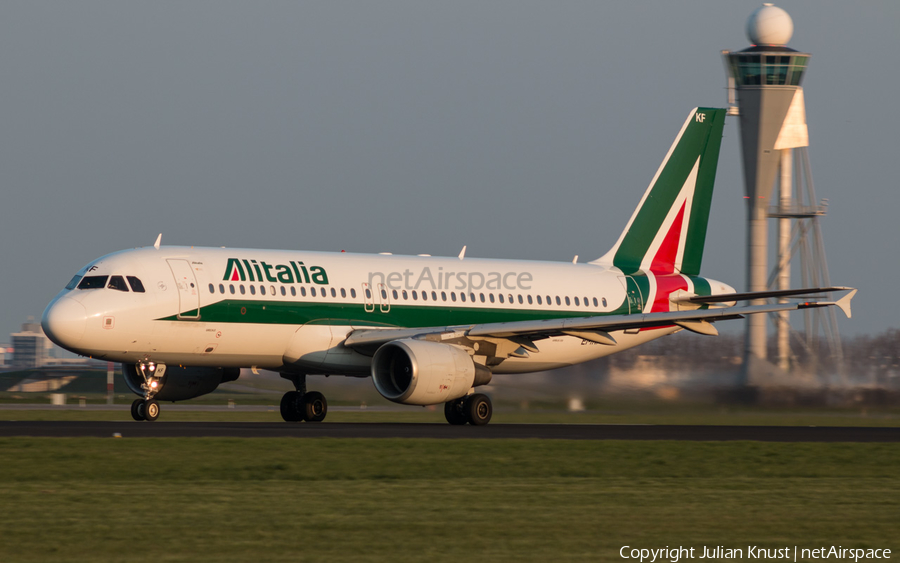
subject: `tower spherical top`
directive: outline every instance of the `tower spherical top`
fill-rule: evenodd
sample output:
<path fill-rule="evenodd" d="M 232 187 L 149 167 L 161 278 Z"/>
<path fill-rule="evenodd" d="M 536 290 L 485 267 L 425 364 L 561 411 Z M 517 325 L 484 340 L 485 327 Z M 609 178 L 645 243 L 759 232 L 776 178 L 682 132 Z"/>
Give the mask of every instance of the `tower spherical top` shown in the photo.
<path fill-rule="evenodd" d="M 786 11 L 770 3 L 766 3 L 752 13 L 747 22 L 747 36 L 752 44 L 764 46 L 775 45 L 781 46 L 786 45 L 793 35 L 793 21 Z"/>

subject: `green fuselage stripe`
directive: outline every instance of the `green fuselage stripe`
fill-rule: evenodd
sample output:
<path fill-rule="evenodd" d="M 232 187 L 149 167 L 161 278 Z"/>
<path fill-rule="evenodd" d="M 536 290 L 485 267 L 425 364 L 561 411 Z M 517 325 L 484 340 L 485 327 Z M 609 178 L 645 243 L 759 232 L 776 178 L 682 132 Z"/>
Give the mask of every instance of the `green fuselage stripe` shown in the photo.
<path fill-rule="evenodd" d="M 508 308 L 496 307 L 471 307 L 463 303 L 432 305 L 391 304 L 388 312 L 382 312 L 379 304 L 375 303 L 373 312 L 367 312 L 363 303 L 344 303 L 305 301 L 224 300 L 201 308 L 200 318 L 184 319 L 174 315 L 156 320 L 190 322 L 303 325 L 308 323 L 335 325 L 410 327 L 467 325 L 486 323 L 628 314 L 628 306 L 625 302 L 614 311 L 600 312 L 590 309 L 561 311 L 548 307 L 544 309 L 521 309 L 512 304 Z"/>

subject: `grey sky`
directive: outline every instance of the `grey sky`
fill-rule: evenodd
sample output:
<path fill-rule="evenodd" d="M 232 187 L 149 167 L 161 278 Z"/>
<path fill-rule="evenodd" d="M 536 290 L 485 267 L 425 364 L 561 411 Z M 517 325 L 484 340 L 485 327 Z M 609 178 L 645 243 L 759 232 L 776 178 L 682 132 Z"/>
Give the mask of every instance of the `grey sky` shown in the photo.
<path fill-rule="evenodd" d="M 0 160 L 3 180 L 0 192 L 0 342 L 29 315 L 39 317 L 45 305 L 82 265 L 113 250 L 151 244 L 160 231 L 166 244 L 455 255 L 467 243 L 469 256 L 561 260 L 597 258 L 614 242 L 691 107 L 725 105 L 725 76 L 719 50 L 745 48 L 745 20 L 760 2 L 683 1 L 675 2 L 464 1 L 442 2 L 28 2 L 0 3 Z M 900 3 L 828 1 L 779 2 L 794 18 L 793 48 L 813 53 L 805 81 L 813 172 L 819 197 L 831 200 L 824 233 L 833 282 L 860 287 L 852 320 L 840 322 L 846 334 L 873 332 L 897 326 L 896 289 L 900 199 L 895 173 L 900 160 L 897 57 L 900 53 Z M 736 118 L 728 118 L 702 273 L 744 289 L 744 202 Z"/>

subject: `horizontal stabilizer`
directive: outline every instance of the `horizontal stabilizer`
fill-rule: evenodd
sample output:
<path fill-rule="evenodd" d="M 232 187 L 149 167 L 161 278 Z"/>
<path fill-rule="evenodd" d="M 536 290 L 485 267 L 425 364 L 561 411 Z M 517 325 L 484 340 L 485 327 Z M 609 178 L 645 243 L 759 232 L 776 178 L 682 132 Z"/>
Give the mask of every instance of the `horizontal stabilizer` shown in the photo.
<path fill-rule="evenodd" d="M 704 296 L 693 296 L 685 300 L 694 303 L 722 303 L 760 299 L 793 297 L 825 293 L 839 291 L 844 291 L 852 289 L 848 287 L 829 287 L 825 288 L 811 288 L 767 291 L 723 294 Z"/>

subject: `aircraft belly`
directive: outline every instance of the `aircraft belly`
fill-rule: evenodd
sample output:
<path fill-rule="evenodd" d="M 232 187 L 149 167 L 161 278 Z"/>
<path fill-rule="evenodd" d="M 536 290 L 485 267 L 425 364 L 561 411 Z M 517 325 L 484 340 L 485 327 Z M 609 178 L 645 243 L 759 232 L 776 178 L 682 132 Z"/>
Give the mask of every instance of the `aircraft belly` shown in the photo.
<path fill-rule="evenodd" d="M 510 373 L 525 373 L 562 368 L 604 357 L 681 330 L 679 327 L 666 327 L 629 334 L 619 331 L 610 333 L 617 343 L 613 346 L 600 344 L 570 336 L 554 337 L 536 341 L 539 353 L 529 353 L 528 358 L 508 358 L 491 370 L 495 373 L 501 374 Z"/>
<path fill-rule="evenodd" d="M 149 356 L 158 361 L 194 366 L 241 367 L 256 366 L 261 367 L 276 367 L 281 365 L 283 352 L 290 337 L 296 326 L 278 325 L 166 321 L 157 326 L 154 332 L 154 340 Z"/>

